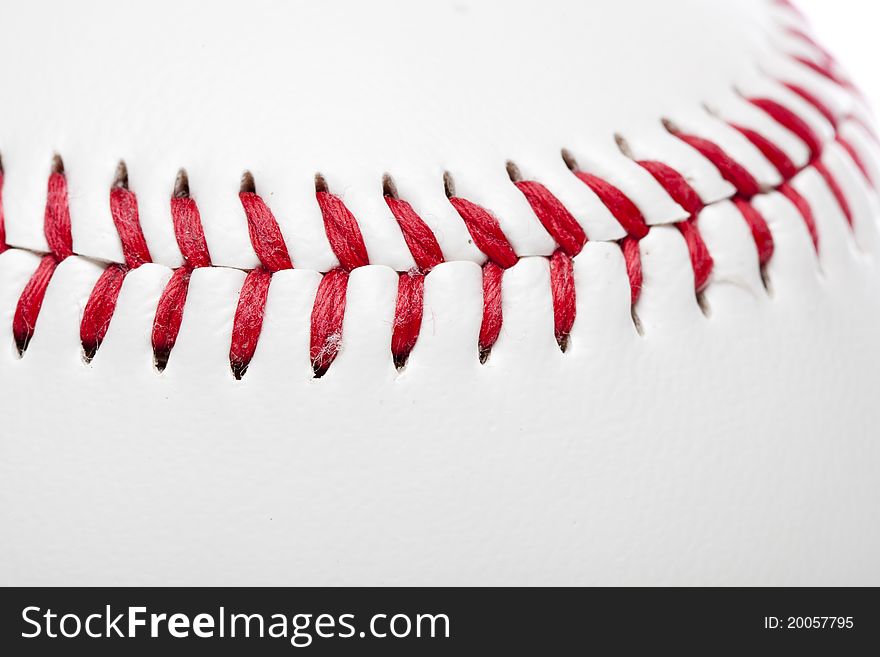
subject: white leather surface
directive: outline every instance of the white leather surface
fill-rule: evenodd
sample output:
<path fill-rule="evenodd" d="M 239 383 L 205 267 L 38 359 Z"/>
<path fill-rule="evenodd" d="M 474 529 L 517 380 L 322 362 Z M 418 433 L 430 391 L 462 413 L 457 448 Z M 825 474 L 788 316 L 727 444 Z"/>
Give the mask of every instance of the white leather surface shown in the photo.
<path fill-rule="evenodd" d="M 839 176 L 856 217 L 852 232 L 817 172 L 805 170 L 794 183 L 814 209 L 822 241 L 818 258 L 794 206 L 774 192 L 757 200 L 777 243 L 765 291 L 748 227 L 725 200 L 703 211 L 699 225 L 716 262 L 703 313 L 696 303 L 686 245 L 674 227 L 656 225 L 641 245 L 646 282 L 636 310 L 645 335 L 633 327 L 627 274 L 616 239 L 623 233 L 600 203 L 564 166 L 561 148 L 626 191 L 655 225 L 685 216 L 654 181 L 617 150 L 613 134 L 620 131 L 636 156 L 665 160 L 688 174 L 706 202 L 726 198 L 732 191 L 709 163 L 661 129 L 663 116 L 719 141 L 768 186 L 779 181 L 768 161 L 718 116 L 766 130 L 801 165 L 807 157 L 802 144 L 732 93 L 733 86 L 799 102 L 765 73 L 776 69 L 808 84 L 843 113 L 864 111 L 857 100 L 787 62 L 775 47 L 786 40 L 774 22 L 794 19 L 760 0 L 734 3 L 619 1 L 582 3 L 418 3 L 151 3 L 140 6 L 32 2 L 6 7 L 0 33 L 5 101 L 0 107 L 0 145 L 5 173 L 3 196 L 9 244 L 45 252 L 42 218 L 51 155 L 61 153 L 68 177 L 76 256 L 61 263 L 47 292 L 33 341 L 20 359 L 10 333 L 15 304 L 39 257 L 16 247 L 0 256 L 0 583 L 114 584 L 880 584 L 880 408 L 878 404 L 880 277 L 877 198 L 838 147 L 828 147 L 823 161 Z M 237 193 L 245 169 L 275 213 L 298 269 L 274 274 L 258 349 L 243 381 L 233 380 L 228 359 L 232 320 L 245 272 L 224 266 L 194 271 L 179 339 L 164 373 L 154 370 L 150 334 L 157 301 L 179 257 L 167 206 L 176 172 L 186 166 L 216 264 L 246 268 L 256 263 Z M 341 352 L 323 379 L 313 379 L 308 356 L 309 316 L 321 272 L 334 265 L 313 194 L 317 170 L 359 219 L 373 264 L 351 273 Z M 101 268 L 94 260 L 122 258 L 106 200 L 117 160 L 125 158 L 155 261 L 128 274 L 106 339 L 90 366 L 81 359 L 79 317 Z M 448 261 L 427 275 L 423 331 L 404 371 L 397 373 L 389 351 L 398 270 L 413 264 L 380 192 L 385 171 L 438 234 Z M 554 246 L 504 172 L 506 159 L 559 195 L 594 239 L 575 260 L 578 313 L 566 354 L 555 345 L 547 259 Z M 442 171 L 452 171 L 460 194 L 493 210 L 524 259 L 503 276 L 504 326 L 487 364 L 480 365 L 476 347 L 482 309 L 480 254 L 443 194 Z M 833 130 L 814 109 L 797 108 L 827 140 Z M 863 134 L 858 144 L 876 171 L 876 149 Z"/>

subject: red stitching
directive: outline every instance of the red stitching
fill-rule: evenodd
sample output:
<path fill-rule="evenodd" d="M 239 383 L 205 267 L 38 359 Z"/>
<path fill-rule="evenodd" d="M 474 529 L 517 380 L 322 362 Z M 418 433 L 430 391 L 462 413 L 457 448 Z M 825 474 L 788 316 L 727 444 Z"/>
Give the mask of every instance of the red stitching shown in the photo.
<path fill-rule="evenodd" d="M 687 245 L 694 275 L 696 293 L 701 292 L 708 284 L 714 266 L 714 262 L 698 228 L 698 216 L 704 205 L 698 194 L 682 175 L 670 166 L 658 161 L 640 161 L 637 163 L 647 170 L 664 189 L 674 201 L 689 213 L 689 218 L 676 224 Z"/>
<path fill-rule="evenodd" d="M 239 195 L 247 219 L 250 239 L 258 258 L 266 270 L 273 272 L 285 269 L 291 269 L 293 265 L 278 224 L 273 214 L 261 197 L 254 192 L 242 191 Z"/>
<path fill-rule="evenodd" d="M 746 198 L 751 198 L 760 193 L 760 186 L 756 179 L 740 164 L 731 157 L 718 145 L 707 139 L 677 131 L 672 133 L 699 152 L 715 166 L 724 179 L 731 183 L 736 189 L 738 194 Z"/>
<path fill-rule="evenodd" d="M 93 289 L 84 310 L 80 328 L 80 336 L 86 361 L 90 361 L 94 357 L 105 337 L 113 316 L 124 278 L 128 270 L 124 265 L 114 264 L 104 270 Z"/>
<path fill-rule="evenodd" d="M 635 204 L 618 188 L 601 178 L 583 171 L 574 171 L 575 175 L 582 181 L 590 187 L 621 225 L 629 236 L 639 240 L 646 236 L 649 229 L 641 212 Z"/>
<path fill-rule="evenodd" d="M 554 331 L 556 339 L 563 351 L 567 348 L 568 340 L 576 318 L 576 289 L 574 280 L 573 258 L 561 249 L 557 249 L 550 258 L 550 274 L 551 290 L 554 313 Z"/>
<path fill-rule="evenodd" d="M 151 340 L 156 366 L 160 371 L 164 369 L 175 345 L 182 321 L 183 313 L 188 291 L 188 287 L 192 272 L 191 268 L 185 266 L 175 270 L 163 291 L 158 302 L 151 334 Z"/>
<path fill-rule="evenodd" d="M 394 319 L 391 348 L 395 364 L 399 369 L 404 366 L 417 341 L 420 332 L 423 313 L 424 274 L 417 271 L 399 273 L 398 291 Z"/>
<path fill-rule="evenodd" d="M 340 198 L 321 188 L 315 193 L 329 242 L 341 265 L 324 275 L 316 293 L 311 318 L 310 356 L 316 378 L 324 374 L 340 351 L 349 271 L 370 263 L 358 222 Z M 251 241 L 262 266 L 249 271 L 239 293 L 229 354 L 231 370 L 238 379 L 245 374 L 259 340 L 272 273 L 294 267 L 276 219 L 261 197 L 251 188 L 240 191 Z M 83 314 L 80 331 L 86 359 L 93 357 L 107 333 L 126 272 L 152 260 L 139 220 L 136 195 L 127 188 L 127 176 L 123 164 L 119 182 L 110 190 L 110 207 L 126 263 L 109 265 L 94 287 Z M 407 202 L 386 191 L 385 199 L 413 256 L 417 269 L 400 273 L 390 349 L 396 365 L 402 368 L 417 342 L 423 317 L 425 274 L 444 261 L 437 237 Z M 583 228 L 553 193 L 538 182 L 513 179 L 538 220 L 559 246 L 549 258 L 550 284 L 554 313 L 554 336 L 564 350 L 577 315 L 573 260 L 588 240 Z M 157 364 L 161 370 L 174 347 L 181 324 L 191 275 L 195 268 L 212 266 L 196 202 L 186 192 L 172 196 L 171 209 L 175 235 L 185 264 L 174 272 L 159 299 L 151 338 Z M 488 257 L 483 269 L 483 316 L 478 339 L 479 356 L 484 362 L 498 339 L 503 323 L 502 285 L 504 270 L 515 265 L 519 258 L 494 215 L 483 207 L 450 193 L 448 199 L 461 217 L 475 243 Z M 46 290 L 59 263 L 73 254 L 67 186 L 59 158 L 48 180 L 44 229 L 50 253 L 44 256 L 19 299 L 13 322 L 13 335 L 22 354 L 31 340 Z M 774 252 L 773 236 L 766 221 L 749 200 L 762 191 L 753 175 L 715 143 L 699 136 L 672 131 L 708 159 L 738 191 L 732 201 L 751 230 L 762 269 Z M 677 203 L 689 213 L 689 218 L 676 224 L 688 246 L 697 291 L 703 290 L 711 275 L 713 260 L 698 228 L 698 215 L 705 205 L 683 175 L 660 161 L 638 161 Z M 576 169 L 572 172 L 593 191 L 628 234 L 620 242 L 630 284 L 632 305 L 638 301 L 643 281 L 639 242 L 650 230 L 634 201 L 607 180 Z M 851 209 L 838 181 L 821 161 L 823 143 L 805 120 L 779 102 L 764 98 L 753 98 L 749 101 L 806 144 L 812 156 L 809 164 L 822 176 L 850 224 Z M 818 232 L 810 203 L 789 183 L 800 170 L 781 148 L 756 130 L 733 124 L 776 167 L 784 182 L 776 189 L 798 209 L 818 250 Z M 796 84 L 782 83 L 815 108 L 836 127 L 839 123 L 829 108 L 813 94 Z M 853 145 L 838 133 L 835 138 L 870 184 L 869 169 Z M 835 73 L 832 61 L 820 64 L 795 57 L 803 64 L 848 88 L 850 83 Z M 0 252 L 7 248 L 3 226 L 2 192 L 3 172 L 0 165 Z"/>
<path fill-rule="evenodd" d="M 434 234 L 424 221 L 418 216 L 409 203 L 386 194 L 385 199 L 388 206 L 397 221 L 407 245 L 419 270 L 426 273 L 445 260 L 438 242 Z"/>
<path fill-rule="evenodd" d="M 349 272 L 343 269 L 337 268 L 326 273 L 319 284 L 311 316 L 310 356 L 315 377 L 323 376 L 337 355 L 341 346 L 342 330 L 346 301 L 346 295 Z"/>
<path fill-rule="evenodd" d="M 568 257 L 575 257 L 582 249 L 587 240 L 586 233 L 574 217 L 552 193 L 539 183 L 532 181 L 515 181 L 514 183 L 523 194 L 537 217 L 546 230 Z"/>
<path fill-rule="evenodd" d="M 490 261 L 483 268 L 483 315 L 478 340 L 479 354 L 481 362 L 485 362 L 491 350 L 499 336 L 502 323 L 502 281 L 504 268 L 494 262 Z"/>
<path fill-rule="evenodd" d="M 22 354 L 26 349 L 33 335 L 37 320 L 48 285 L 59 262 L 55 255 L 49 255 L 43 256 L 36 270 L 27 283 L 19 299 L 13 319 L 13 334 L 19 353 Z"/>
<path fill-rule="evenodd" d="M 463 198 L 452 196 L 449 200 L 463 220 L 477 247 L 486 255 L 490 262 L 495 264 L 504 269 L 514 266 L 518 260 L 518 256 L 504 234 L 497 219 L 480 206 Z"/>
<path fill-rule="evenodd" d="M 266 302 L 271 278 L 271 273 L 263 267 L 258 267 L 248 273 L 241 289 L 235 315 L 229 358 L 234 376 L 239 379 L 244 375 L 254 355 L 262 328 Z"/>
<path fill-rule="evenodd" d="M 132 269 L 152 260 L 139 220 L 137 202 L 135 194 L 126 188 L 116 186 L 110 190 L 110 206 L 112 218 L 120 238 L 125 262 L 128 267 Z"/>

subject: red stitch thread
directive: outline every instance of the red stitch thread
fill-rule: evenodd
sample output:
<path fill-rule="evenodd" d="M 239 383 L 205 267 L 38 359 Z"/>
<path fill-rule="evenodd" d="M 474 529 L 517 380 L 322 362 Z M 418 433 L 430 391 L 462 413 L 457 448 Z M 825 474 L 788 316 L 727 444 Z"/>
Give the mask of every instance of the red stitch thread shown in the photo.
<path fill-rule="evenodd" d="M 13 321 L 13 334 L 20 354 L 24 353 L 33 335 L 46 291 L 58 264 L 72 254 L 72 240 L 66 180 L 62 172 L 64 168 L 59 157 L 52 165 L 57 169 L 50 174 L 47 189 L 47 199 L 44 214 L 44 234 L 51 251 L 49 255 L 44 256 L 19 298 Z"/>
<path fill-rule="evenodd" d="M 110 196 L 110 205 L 112 217 L 122 244 L 122 250 L 126 264 L 130 270 L 152 261 L 150 253 L 139 221 L 137 201 L 134 193 L 124 187 L 118 186 L 111 189 Z"/>
<path fill-rule="evenodd" d="M 171 211 L 175 235 L 184 260 L 185 266 L 192 268 L 207 267 L 211 265 L 211 259 L 204 233 L 198 209 L 194 199 L 187 197 L 171 197 Z"/>
<path fill-rule="evenodd" d="M 822 155 L 822 143 L 815 131 L 802 119 L 789 109 L 772 100 L 761 98 L 751 98 L 750 102 L 763 111 L 778 123 L 794 134 L 806 144 L 811 154 L 811 159 L 816 159 Z"/>
<path fill-rule="evenodd" d="M 639 244 L 639 240 L 632 237 L 626 237 L 621 240 L 621 246 L 626 266 L 631 289 L 631 305 L 635 306 L 639 299 L 642 287 L 643 279 Z"/>
<path fill-rule="evenodd" d="M 95 355 L 103 341 L 113 316 L 124 278 L 128 270 L 124 265 L 114 264 L 104 270 L 93 289 L 83 313 L 80 330 L 80 336 L 86 360 L 90 361 Z"/>
<path fill-rule="evenodd" d="M 813 162 L 813 166 L 818 173 L 822 176 L 831 191 L 842 211 L 849 225 L 852 226 L 853 222 L 853 216 L 849 204 L 844 195 L 842 189 L 835 178 L 822 161 L 817 159 Z"/>
<path fill-rule="evenodd" d="M 504 268 L 491 261 L 485 264 L 483 268 L 483 314 L 478 343 L 480 360 L 485 362 L 499 336 L 502 323 L 502 281 Z"/>
<path fill-rule="evenodd" d="M 43 257 L 36 270 L 27 283 L 18 301 L 13 320 L 13 334 L 19 353 L 23 354 L 32 338 L 38 317 L 48 285 L 59 262 L 55 255 L 50 254 Z"/>
<path fill-rule="evenodd" d="M 838 133 L 835 137 L 836 142 L 846 151 L 869 185 L 874 186 L 874 182 L 868 168 L 866 163 L 862 157 L 851 143 Z"/>
<path fill-rule="evenodd" d="M 259 266 L 248 273 L 241 289 L 234 319 L 229 357 L 233 373 L 236 379 L 241 379 L 248 367 L 253 357 L 262 328 L 266 302 L 272 274 L 266 269 Z"/>
<path fill-rule="evenodd" d="M 766 221 L 757 209 L 747 200 L 741 197 L 734 197 L 732 201 L 739 211 L 745 220 L 751 231 L 758 255 L 759 264 L 762 268 L 767 265 L 774 252 L 775 246 L 772 234 Z"/>
<path fill-rule="evenodd" d="M 338 268 L 326 273 L 319 284 L 311 316 L 310 356 L 315 377 L 323 376 L 337 355 L 341 345 L 342 329 L 346 300 L 346 293 L 349 274 L 346 270 Z"/>
<path fill-rule="evenodd" d="M 416 271 L 399 273 L 398 290 L 392 337 L 392 353 L 395 365 L 402 369 L 417 341 L 421 327 L 423 313 L 424 275 Z"/>
<path fill-rule="evenodd" d="M 648 227 L 640 210 L 622 191 L 610 183 L 594 175 L 578 170 L 573 173 L 591 189 L 622 226 L 628 235 L 638 240 L 648 235 Z"/>
<path fill-rule="evenodd" d="M 339 260 L 342 268 L 350 271 L 356 268 L 369 264 L 368 254 L 357 221 L 339 197 L 324 191 L 317 191 L 316 195 L 323 217 L 326 232 L 331 248 Z"/>
<path fill-rule="evenodd" d="M 449 200 L 463 220 L 476 245 L 487 257 L 489 261 L 505 269 L 514 266 L 518 260 L 516 253 L 504 234 L 497 219 L 486 210 L 478 205 L 460 197 L 450 196 Z"/>
<path fill-rule="evenodd" d="M 784 82 L 782 84 L 791 91 L 800 97 L 815 108 L 832 126 L 837 127 L 838 122 L 837 118 L 828 106 L 815 95 L 803 87 L 794 83 Z"/>
<path fill-rule="evenodd" d="M 287 269 L 291 269 L 293 265 L 278 224 L 273 214 L 261 197 L 254 192 L 248 191 L 241 191 L 239 195 L 247 219 L 250 239 L 257 256 L 265 269 L 271 272 Z"/>
<path fill-rule="evenodd" d="M 67 185 L 65 176 L 59 172 L 53 172 L 49 178 L 47 192 L 47 199 L 44 216 L 44 232 L 51 252 L 60 260 L 73 255 L 71 224 L 69 210 Z"/>
<path fill-rule="evenodd" d="M 677 131 L 672 133 L 699 152 L 715 166 L 724 179 L 731 183 L 742 197 L 751 198 L 760 192 L 760 186 L 758 182 L 745 168 L 726 153 L 720 146 L 709 140 Z"/>
<path fill-rule="evenodd" d="M 180 330 L 192 270 L 186 266 L 176 269 L 163 291 L 158 303 L 154 319 L 151 339 L 156 366 L 161 372 L 166 366 Z"/>
<path fill-rule="evenodd" d="M 813 213 L 811 207 L 805 198 L 798 192 L 794 188 L 790 183 L 784 183 L 780 186 L 778 191 L 790 201 L 796 208 L 802 217 L 807 228 L 817 254 L 819 250 L 819 239 L 818 232 Z"/>
<path fill-rule="evenodd" d="M 788 182 L 798 173 L 797 167 L 784 151 L 771 141 L 759 133 L 750 129 L 734 126 L 744 134 L 765 156 L 777 170 L 780 174 L 784 181 L 777 190 L 793 203 L 801 216 L 810 234 L 815 249 L 818 254 L 819 240 L 818 233 L 811 207 L 805 198 L 796 191 Z"/>
<path fill-rule="evenodd" d="M 798 62 L 823 77 L 824 77 L 840 86 L 852 91 L 856 91 L 851 82 L 843 77 L 833 70 L 832 63 L 827 62 L 823 64 L 818 63 L 801 56 L 793 56 L 794 60 Z"/>
<path fill-rule="evenodd" d="M 698 228 L 697 217 L 704 205 L 696 191 L 679 172 L 664 163 L 655 161 L 639 161 L 638 163 L 650 173 L 671 197 L 677 203 L 690 214 L 689 219 L 675 223 L 687 245 L 694 274 L 695 288 L 698 293 L 702 291 L 708 283 L 714 266 L 714 262 Z"/>
<path fill-rule="evenodd" d="M 545 187 L 539 183 L 532 181 L 514 181 L 515 185 L 523 194 L 540 222 L 566 255 L 573 257 L 580 252 L 587 241 L 587 237 L 582 227 L 573 216 L 553 194 Z"/>
<path fill-rule="evenodd" d="M 404 238 L 418 268 L 422 272 L 426 273 L 444 260 L 439 244 L 434 234 L 431 230 L 407 202 L 385 194 L 385 201 L 399 225 Z"/>
<path fill-rule="evenodd" d="M 194 268 L 211 266 L 211 261 L 197 206 L 186 188 L 175 192 L 170 204 L 173 223 L 176 239 L 184 259 L 184 266 L 174 271 L 158 302 L 151 337 L 156 367 L 160 371 L 164 370 L 177 339 L 181 325 L 191 275 Z M 182 171 L 177 182 L 187 185 L 185 175 Z"/>
<path fill-rule="evenodd" d="M 568 341 L 576 316 L 576 290 L 574 282 L 573 259 L 560 248 L 555 251 L 550 259 L 550 277 L 551 291 L 554 313 L 554 331 L 557 342 L 563 351 L 567 350 Z"/>
<path fill-rule="evenodd" d="M 751 129 L 737 125 L 730 124 L 741 133 L 754 145 L 758 148 L 765 157 L 776 169 L 786 182 L 798 174 L 798 168 L 785 152 L 773 142 L 768 139 L 761 134 Z"/>

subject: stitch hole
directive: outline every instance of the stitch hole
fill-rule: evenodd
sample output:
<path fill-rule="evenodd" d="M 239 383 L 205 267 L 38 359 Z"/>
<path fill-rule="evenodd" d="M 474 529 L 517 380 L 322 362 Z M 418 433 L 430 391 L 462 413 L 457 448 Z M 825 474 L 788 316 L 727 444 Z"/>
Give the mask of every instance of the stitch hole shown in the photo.
<path fill-rule="evenodd" d="M 329 193 L 329 187 L 325 178 L 322 173 L 316 173 L 314 179 L 316 192 L 319 193 L 323 192 L 325 193 Z"/>
<path fill-rule="evenodd" d="M 624 156 L 634 160 L 636 159 L 630 146 L 629 143 L 623 135 L 619 133 L 615 133 L 614 136 L 615 141 L 618 148 Z"/>
<path fill-rule="evenodd" d="M 121 159 L 117 166 L 112 187 L 127 190 L 129 189 L 129 177 L 126 163 Z"/>
<path fill-rule="evenodd" d="M 190 198 L 190 193 L 189 182 L 187 172 L 182 167 L 178 172 L 176 177 L 172 194 L 173 198 Z"/>
<path fill-rule="evenodd" d="M 570 171 L 575 172 L 579 171 L 579 167 L 577 162 L 573 154 L 567 149 L 563 148 L 561 151 L 561 156 L 565 164 Z"/>
<path fill-rule="evenodd" d="M 760 265 L 760 275 L 763 286 L 769 297 L 774 297 L 774 292 L 771 280 L 766 265 Z"/>
<path fill-rule="evenodd" d="M 635 306 L 632 306 L 631 311 L 631 317 L 635 328 L 637 332 L 640 337 L 644 337 L 645 333 L 643 325 L 637 313 Z"/>
<path fill-rule="evenodd" d="M 51 174 L 64 174 L 64 166 L 63 161 L 60 155 L 56 153 L 53 155 L 51 165 Z"/>
<path fill-rule="evenodd" d="M 240 185 L 240 193 L 249 193 L 253 194 L 257 192 L 256 191 L 255 183 L 253 174 L 249 171 L 245 170 L 242 175 Z"/>
<path fill-rule="evenodd" d="M 389 197 L 396 200 L 399 198 L 396 184 L 389 173 L 384 173 L 382 179 L 382 188 L 384 197 Z"/>
<path fill-rule="evenodd" d="M 451 173 L 446 170 L 443 174 L 444 191 L 447 198 L 451 198 L 456 197 L 454 180 Z"/>
<path fill-rule="evenodd" d="M 680 127 L 670 119 L 666 118 L 662 118 L 661 122 L 664 128 L 670 133 L 674 135 L 679 134 L 681 131 Z"/>
<path fill-rule="evenodd" d="M 711 307 L 708 302 L 705 292 L 702 290 L 696 293 L 696 301 L 703 315 L 707 319 L 711 317 Z"/>
<path fill-rule="evenodd" d="M 511 182 L 516 183 L 522 181 L 522 177 L 521 172 L 518 166 L 512 161 L 508 160 L 506 163 L 506 169 Z"/>

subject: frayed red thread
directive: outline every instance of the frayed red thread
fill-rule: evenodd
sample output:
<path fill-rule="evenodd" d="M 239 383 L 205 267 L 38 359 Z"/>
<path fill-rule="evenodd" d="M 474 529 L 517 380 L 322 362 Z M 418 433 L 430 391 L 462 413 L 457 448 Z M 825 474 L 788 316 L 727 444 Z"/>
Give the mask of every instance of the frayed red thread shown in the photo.
<path fill-rule="evenodd" d="M 34 273 L 29 280 L 19 298 L 13 320 L 13 335 L 19 354 L 23 354 L 32 338 L 44 297 L 49 283 L 59 262 L 55 255 L 50 254 L 43 257 Z"/>
<path fill-rule="evenodd" d="M 405 201 L 386 195 L 385 200 L 388 206 L 398 223 L 405 241 L 420 272 L 426 273 L 445 260 L 435 235 L 409 204 Z"/>
<path fill-rule="evenodd" d="M 479 355 L 481 362 L 486 361 L 499 336 L 502 323 L 502 281 L 504 268 L 493 262 L 487 262 L 483 268 L 483 315 L 478 339 Z"/>
<path fill-rule="evenodd" d="M 744 167 L 731 157 L 719 146 L 710 140 L 680 132 L 673 132 L 677 137 L 699 152 L 714 165 L 724 179 L 731 183 L 740 195 L 746 198 L 751 198 L 760 193 L 760 184 Z"/>
<path fill-rule="evenodd" d="M 634 308 L 640 297 L 643 280 L 639 240 L 632 237 L 626 237 L 621 240 L 621 248 L 623 253 L 629 281 L 631 290 L 631 304 Z"/>
<path fill-rule="evenodd" d="M 159 300 L 154 318 L 151 340 L 156 367 L 161 371 L 166 366 L 180 330 L 192 270 L 187 267 L 181 267 L 174 271 Z"/>
<path fill-rule="evenodd" d="M 655 161 L 639 161 L 638 163 L 650 173 L 677 204 L 690 214 L 689 219 L 675 223 L 687 245 L 694 274 L 695 288 L 697 293 L 701 292 L 708 283 L 714 266 L 714 262 L 698 228 L 698 216 L 704 205 L 696 191 L 679 172 L 664 163 Z"/>
<path fill-rule="evenodd" d="M 539 183 L 532 181 L 514 181 L 516 186 L 523 194 L 540 222 L 566 255 L 574 258 L 582 249 L 587 240 L 586 233 L 574 217 L 556 197 L 545 187 Z"/>
<path fill-rule="evenodd" d="M 122 249 L 126 265 L 130 270 L 152 261 L 151 257 L 139 220 L 137 201 L 134 193 L 122 187 L 113 187 L 110 193 L 110 206 L 112 218 L 122 244 Z"/>
<path fill-rule="evenodd" d="M 569 337 L 576 317 L 576 290 L 574 282 L 573 258 L 560 248 L 555 251 L 550 259 L 550 279 L 554 316 L 554 333 L 558 344 L 563 351 L 567 349 Z"/>
<path fill-rule="evenodd" d="M 260 267 L 249 271 L 241 289 L 234 319 L 229 357 L 233 374 L 237 379 L 241 379 L 248 367 L 254 355 L 262 328 L 266 302 L 272 274 L 266 269 Z"/>
<path fill-rule="evenodd" d="M 128 270 L 124 265 L 113 264 L 106 269 L 99 278 L 92 291 L 84 310 L 80 328 L 80 336 L 84 354 L 87 362 L 94 357 L 103 341 L 112 319 L 124 278 Z"/>
<path fill-rule="evenodd" d="M 638 240 L 646 236 L 649 229 L 641 212 L 635 204 L 618 188 L 603 179 L 591 174 L 581 171 L 574 171 L 575 175 L 591 189 L 621 225 L 628 235 Z"/>
<path fill-rule="evenodd" d="M 759 264 L 762 268 L 767 265 L 774 252 L 775 246 L 772 234 L 766 221 L 757 209 L 746 199 L 739 197 L 735 197 L 731 199 L 745 220 L 751 231 L 758 255 Z"/>
<path fill-rule="evenodd" d="M 211 260 L 198 209 L 194 199 L 187 197 L 172 197 L 171 202 L 171 212 L 176 239 L 184 260 L 185 266 L 191 269 L 211 266 Z"/>
<path fill-rule="evenodd" d="M 424 274 L 416 271 L 399 273 L 398 289 L 391 346 L 392 354 L 395 364 L 398 369 L 403 367 L 416 343 L 420 332 L 423 313 Z"/>
<path fill-rule="evenodd" d="M 369 264 L 369 257 L 357 221 L 339 197 L 325 191 L 317 191 L 316 195 L 323 217 L 327 238 L 334 253 L 337 257 L 342 268 L 349 271 Z"/>
<path fill-rule="evenodd" d="M 278 224 L 273 214 L 260 196 L 253 192 L 247 191 L 241 191 L 239 197 L 245 212 L 251 242 L 257 256 L 264 268 L 271 272 L 287 269 L 291 269 L 293 265 Z"/>
<path fill-rule="evenodd" d="M 449 200 L 463 220 L 476 245 L 487 257 L 489 261 L 505 269 L 514 266 L 518 260 L 518 256 L 503 232 L 497 219 L 485 209 L 478 205 L 460 197 L 452 196 Z"/>
<path fill-rule="evenodd" d="M 70 215 L 69 210 L 67 184 L 65 176 L 58 172 L 53 172 L 49 178 L 47 190 L 47 199 L 44 216 L 44 232 L 51 252 L 60 260 L 73 255 L 73 250 Z"/>
<path fill-rule="evenodd" d="M 337 355 L 341 346 L 342 328 L 346 302 L 346 295 L 349 273 L 345 269 L 338 268 L 326 273 L 319 284 L 311 316 L 310 354 L 314 374 L 316 378 L 324 375 Z"/>
<path fill-rule="evenodd" d="M 44 214 L 44 233 L 51 253 L 43 257 L 36 270 L 29 280 L 18 301 L 13 321 L 13 334 L 19 353 L 23 355 L 33 335 L 47 288 L 58 265 L 62 261 L 73 254 L 71 227 L 66 179 L 62 172 L 54 171 L 50 174 L 47 186 L 47 199 Z"/>

